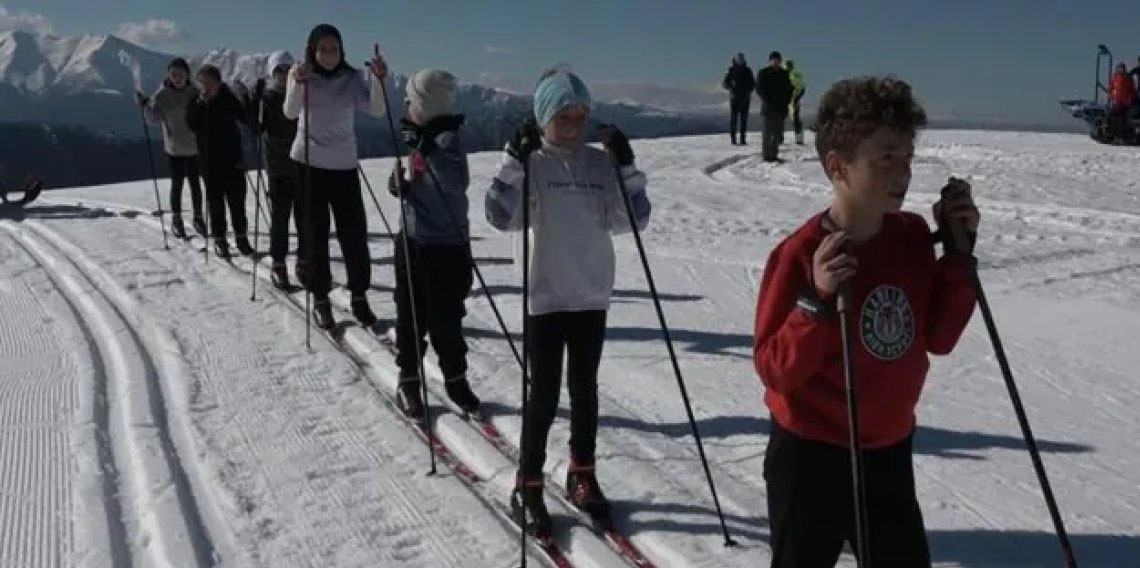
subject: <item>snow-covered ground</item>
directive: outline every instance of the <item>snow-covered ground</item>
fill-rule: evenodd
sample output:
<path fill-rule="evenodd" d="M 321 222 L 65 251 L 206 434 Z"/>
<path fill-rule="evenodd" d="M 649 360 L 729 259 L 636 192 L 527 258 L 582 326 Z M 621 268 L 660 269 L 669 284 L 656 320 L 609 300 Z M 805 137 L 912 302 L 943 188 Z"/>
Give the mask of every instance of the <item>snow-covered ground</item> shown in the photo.
<path fill-rule="evenodd" d="M 505 502 L 514 467 L 453 414 L 438 416 L 438 433 L 481 479 L 472 489 L 444 467 L 429 477 L 428 450 L 378 393 L 395 383 L 392 357 L 356 328 L 346 334 L 351 359 L 317 335 L 306 350 L 304 314 L 259 278 L 258 300 L 250 301 L 250 260 L 237 259 L 237 271 L 176 241 L 164 252 L 156 219 L 135 212 L 154 208 L 151 182 L 51 191 L 22 217 L 0 220 L 0 566 L 516 566 L 518 542 L 489 503 Z M 733 147 L 719 136 L 634 142 L 640 166 L 649 174 L 654 211 L 645 242 L 729 529 L 741 546 L 726 548 L 632 237 L 618 238 L 619 272 L 601 375 L 600 477 L 622 527 L 657 566 L 762 567 L 769 560 L 762 459 L 770 423 L 749 358 L 758 280 L 770 247 L 826 204 L 830 190 L 809 147 L 785 147 L 786 165 L 764 165 L 754 147 Z M 984 219 L 978 249 L 986 289 L 1081 567 L 1126 567 L 1140 559 L 1140 239 L 1140 151 L 1095 145 L 1084 136 L 934 130 L 921 138 L 908 207 L 925 214 L 949 174 L 971 178 Z M 1059 547 L 979 313 L 956 352 L 935 361 L 922 400 L 915 446 L 918 483 L 936 566 L 1063 566 Z M 519 370 L 478 285 L 466 323 L 474 387 L 512 443 L 519 432 Z M 489 287 L 514 334 L 521 328 L 514 238 L 494 231 L 483 221 L 482 198 L 499 155 L 471 155 L 473 248 Z M 369 204 L 375 309 L 382 318 L 393 318 L 391 246 L 379 215 Z M 622 564 L 584 530 L 562 535 L 577 566 Z M 568 402 L 564 392 L 562 417 L 551 432 L 548 470 L 559 480 L 566 465 Z M 392 161 L 375 159 L 363 167 L 378 190 Z M 394 201 L 382 189 L 377 195 L 390 222 L 398 219 Z M 443 411 L 438 370 L 429 365 L 437 411 Z M 573 518 L 556 513 L 556 527 L 567 529 Z"/>

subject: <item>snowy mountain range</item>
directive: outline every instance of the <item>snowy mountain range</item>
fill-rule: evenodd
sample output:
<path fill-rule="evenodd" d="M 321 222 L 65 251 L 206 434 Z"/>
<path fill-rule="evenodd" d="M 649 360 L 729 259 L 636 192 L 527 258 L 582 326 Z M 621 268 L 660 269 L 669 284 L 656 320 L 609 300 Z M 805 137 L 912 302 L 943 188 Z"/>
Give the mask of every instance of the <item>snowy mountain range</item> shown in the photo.
<path fill-rule="evenodd" d="M 135 89 L 149 94 L 160 85 L 171 56 L 142 47 L 113 35 L 91 35 L 79 37 L 63 37 L 19 31 L 0 32 L 0 121 L 24 121 L 82 125 L 93 129 L 134 135 L 139 129 L 137 109 L 128 101 Z M 649 136 L 704 133 L 722 128 L 721 120 L 712 120 L 706 113 L 677 111 L 627 100 L 616 103 L 600 103 L 595 114 L 596 119 L 619 123 L 636 136 Z M 465 84 L 460 86 L 459 107 L 467 115 L 468 123 L 492 128 L 496 145 L 506 134 L 498 131 L 511 129 L 500 121 L 520 119 L 529 110 L 529 97 L 478 84 Z M 244 54 L 222 48 L 188 58 L 192 68 L 208 63 L 218 66 L 227 81 L 252 85 L 258 77 L 264 76 L 269 53 Z M 397 92 L 389 94 L 394 100 L 402 100 L 403 78 L 396 76 Z"/>

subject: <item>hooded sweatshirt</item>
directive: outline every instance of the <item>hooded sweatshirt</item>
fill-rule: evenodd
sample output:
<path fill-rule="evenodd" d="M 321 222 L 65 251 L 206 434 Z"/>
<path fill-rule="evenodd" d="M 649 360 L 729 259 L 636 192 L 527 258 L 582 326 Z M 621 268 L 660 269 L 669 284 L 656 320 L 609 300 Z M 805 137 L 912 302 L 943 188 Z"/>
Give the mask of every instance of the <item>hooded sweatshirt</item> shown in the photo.
<path fill-rule="evenodd" d="M 162 85 L 150 99 L 144 108 L 144 113 L 148 122 L 162 125 L 164 150 L 168 156 L 187 157 L 198 155 L 195 135 L 185 120 L 187 108 L 198 95 L 198 89 L 192 84 L 188 83 L 181 89 L 176 89 L 169 80 L 165 80 Z"/>
<path fill-rule="evenodd" d="M 328 170 L 355 170 L 358 164 L 358 152 L 355 131 L 355 112 L 368 110 L 380 117 L 386 113 L 386 102 L 382 96 L 380 82 L 370 72 L 357 70 L 346 62 L 341 36 L 334 26 L 322 24 L 312 30 L 307 44 L 305 59 L 312 67 L 306 82 L 298 84 L 290 73 L 285 96 L 283 113 L 286 118 L 297 120 L 298 130 L 289 155 L 295 161 Z M 338 66 L 331 70 L 322 69 L 316 61 L 316 43 L 325 36 L 335 37 L 340 44 L 341 60 Z M 306 160 L 306 139 L 308 143 L 309 156 Z M 364 74 L 371 76 L 371 86 Z"/>
<path fill-rule="evenodd" d="M 616 174 L 609 155 L 601 149 L 585 145 L 569 150 L 545 142 L 543 147 L 529 157 L 530 204 L 530 221 L 533 234 L 530 269 L 530 315 L 567 311 L 588 311 L 608 309 L 615 279 L 615 253 L 611 235 L 629 232 L 631 228 Z M 523 164 L 505 152 L 500 167 L 485 198 L 485 213 L 490 224 L 500 230 L 521 231 L 523 222 L 522 215 Z M 652 208 L 646 194 L 646 177 L 633 164 L 620 169 L 633 205 L 633 212 L 639 231 L 647 226 Z"/>

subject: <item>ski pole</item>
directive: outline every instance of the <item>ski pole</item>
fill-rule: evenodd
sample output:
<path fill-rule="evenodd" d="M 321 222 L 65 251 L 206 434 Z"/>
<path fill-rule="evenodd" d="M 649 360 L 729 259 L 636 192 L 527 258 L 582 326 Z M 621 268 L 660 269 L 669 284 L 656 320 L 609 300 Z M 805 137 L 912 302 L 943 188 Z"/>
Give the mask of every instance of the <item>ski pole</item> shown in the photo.
<path fill-rule="evenodd" d="M 311 349 L 311 286 L 313 270 L 313 255 L 316 244 L 313 225 L 315 214 L 313 203 L 311 186 L 312 168 L 310 160 L 310 116 L 309 93 L 309 81 L 305 80 L 303 84 L 304 106 L 304 153 L 305 161 L 304 184 L 305 207 L 307 220 L 305 224 L 307 235 L 302 239 L 305 245 L 302 251 L 306 259 L 306 270 L 307 274 L 305 283 L 306 295 L 306 347 Z"/>
<path fill-rule="evenodd" d="M 157 182 L 157 176 L 155 168 L 150 133 L 146 123 L 145 110 L 140 106 L 140 115 L 141 123 L 147 148 L 148 162 L 152 180 L 156 203 L 162 229 L 164 249 L 169 250 L 165 225 L 164 213 L 162 207 L 160 195 Z"/>
<path fill-rule="evenodd" d="M 977 301 L 1006 386 L 1037 477 L 1068 568 L 1078 568 L 1077 561 L 1049 481 L 1022 401 L 1017 387 L 989 304 L 978 272 L 976 258 L 971 255 L 971 277 Z M 951 232 L 950 237 L 961 243 L 970 242 L 964 228 L 955 222 L 948 225 Z M 949 185 L 942 189 L 942 199 L 948 198 L 952 189 Z"/>
<path fill-rule="evenodd" d="M 522 275 L 523 286 L 522 295 L 522 341 L 523 347 L 521 369 L 521 392 L 522 396 L 521 411 L 522 415 L 521 426 L 521 437 L 519 462 L 519 469 L 521 473 L 526 463 L 527 451 L 526 435 L 528 428 L 528 421 L 529 349 L 530 341 L 529 330 L 530 326 L 529 315 L 529 272 L 530 190 L 530 179 L 529 154 L 522 160 L 524 169 L 522 197 L 522 213 L 523 221 L 522 236 L 523 242 Z M 525 513 L 519 521 L 521 530 L 520 549 L 522 568 L 527 567 Z"/>
<path fill-rule="evenodd" d="M 520 368 L 526 368 L 495 301 L 489 289 L 471 249 L 469 240 L 465 238 L 468 242 L 468 249 L 470 264 L 481 286 L 505 338 Z M 447 203 L 440 182 L 429 162 L 426 169 L 435 187 L 456 231 L 461 237 L 465 237 L 462 233 L 455 213 Z"/>
<path fill-rule="evenodd" d="M 375 205 L 391 241 L 395 242 L 396 238 L 386 217 L 376 197 L 370 182 L 362 167 L 358 163 L 358 172 L 364 182 L 374 204 Z"/>
<path fill-rule="evenodd" d="M 402 186 L 397 186 L 398 198 L 400 203 L 401 229 L 400 233 L 405 263 L 406 277 L 414 337 L 415 354 L 417 358 L 417 370 L 424 407 L 424 418 L 429 440 L 430 467 L 429 476 L 437 474 L 433 427 L 431 417 L 431 412 L 425 378 L 421 337 L 417 312 L 413 273 L 413 265 L 407 231 L 407 221 L 404 203 L 405 196 Z M 384 100 L 385 114 L 389 128 L 396 160 L 397 170 L 401 170 L 401 159 L 384 78 L 376 77 L 381 89 L 381 94 Z M 374 44 L 374 53 L 376 58 L 380 57 L 378 44 Z M 379 211 L 379 204 L 376 200 L 376 206 Z"/>
<path fill-rule="evenodd" d="M 622 175 L 620 166 L 611 152 L 611 158 L 619 189 L 622 194 L 631 230 L 635 240 L 662 331 L 692 431 L 717 512 L 725 540 L 725 546 L 734 546 L 738 544 L 730 536 L 715 487 L 711 472 L 684 381 L 652 273 L 633 211 L 633 205 Z"/>
<path fill-rule="evenodd" d="M 256 292 L 257 270 L 258 261 L 257 254 L 259 238 L 259 232 L 257 212 L 260 208 L 260 201 L 259 186 L 262 182 L 261 167 L 264 162 L 264 157 L 259 129 L 263 119 L 263 109 L 260 95 L 258 98 L 258 113 L 257 124 L 253 130 L 259 160 L 255 186 L 254 185 L 255 199 L 254 247 L 254 253 L 252 257 L 251 282 L 251 301 L 256 301 Z"/>
<path fill-rule="evenodd" d="M 856 376 L 848 325 L 850 306 L 850 289 L 845 283 L 837 296 L 836 307 L 839 315 L 844 367 L 847 411 L 848 415 L 850 456 L 854 500 L 857 566 L 861 568 L 870 568 L 869 526 L 867 516 L 865 484 L 858 409 Z"/>
<path fill-rule="evenodd" d="M 260 217 L 256 213 L 256 209 L 260 208 L 260 193 L 258 187 L 260 180 L 259 178 L 257 184 L 254 185 L 255 201 L 254 238 L 254 251 L 251 258 L 252 262 L 251 293 L 250 301 L 256 301 L 256 296 L 257 266 L 258 262 L 257 253 L 258 248 L 259 226 Z"/>

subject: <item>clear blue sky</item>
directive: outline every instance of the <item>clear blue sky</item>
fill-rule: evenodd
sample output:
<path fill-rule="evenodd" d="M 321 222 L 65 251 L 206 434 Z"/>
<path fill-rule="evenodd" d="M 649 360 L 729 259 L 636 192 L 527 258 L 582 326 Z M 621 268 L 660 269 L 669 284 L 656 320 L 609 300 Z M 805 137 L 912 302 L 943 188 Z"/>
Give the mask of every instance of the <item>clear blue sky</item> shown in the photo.
<path fill-rule="evenodd" d="M 372 41 L 378 41 L 398 72 L 429 66 L 442 66 L 471 81 L 483 72 L 514 77 L 529 83 L 543 66 L 563 60 L 571 63 L 585 78 L 686 85 L 717 83 L 733 53 L 744 50 L 755 67 L 774 48 L 795 59 L 807 78 L 811 98 L 837 77 L 865 72 L 893 72 L 912 82 L 930 110 L 1028 118 L 1057 115 L 1057 98 L 1091 95 L 1095 44 L 1104 42 L 1133 66 L 1140 52 L 1140 0 L 968 0 L 947 2 L 934 0 L 607 0 L 481 2 L 476 0 L 226 0 L 105 0 L 94 10 L 97 0 L 0 0 L 10 14 L 20 10 L 41 14 L 60 35 L 112 32 L 123 22 L 165 18 L 187 30 L 189 40 L 156 48 L 171 52 L 195 52 L 223 45 L 240 51 L 300 50 L 312 24 L 326 21 L 342 28 L 350 58 L 357 63 L 368 55 Z"/>

